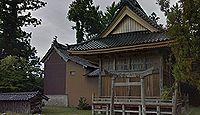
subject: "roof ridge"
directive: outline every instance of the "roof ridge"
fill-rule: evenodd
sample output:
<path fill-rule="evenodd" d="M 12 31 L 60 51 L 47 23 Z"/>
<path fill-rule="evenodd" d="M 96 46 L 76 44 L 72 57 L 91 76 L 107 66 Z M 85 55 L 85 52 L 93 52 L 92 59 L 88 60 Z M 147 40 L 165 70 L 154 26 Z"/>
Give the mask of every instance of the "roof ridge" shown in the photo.
<path fill-rule="evenodd" d="M 126 5 L 131 5 L 131 6 L 139 8 L 139 10 L 145 14 L 146 16 L 147 14 L 146 13 L 138 2 L 137 0 L 121 0 L 121 2 L 120 2 L 122 5 L 122 7 L 124 2 L 124 4 L 129 3 Z"/>
<path fill-rule="evenodd" d="M 106 37 L 110 37 L 113 36 L 111 37 L 115 36 L 129 34 L 137 34 L 137 33 L 141 34 L 145 34 L 158 33 L 166 33 L 162 31 L 155 31 L 153 32 L 146 30 L 142 31 L 136 31 L 123 33 L 111 34 L 110 34 Z M 104 38 L 106 38 L 105 36 Z"/>
<path fill-rule="evenodd" d="M 65 45 L 57 42 L 56 38 L 55 41 L 54 39 L 52 45 L 58 48 L 67 49 L 68 49 L 69 44 L 68 46 L 68 44 Z"/>

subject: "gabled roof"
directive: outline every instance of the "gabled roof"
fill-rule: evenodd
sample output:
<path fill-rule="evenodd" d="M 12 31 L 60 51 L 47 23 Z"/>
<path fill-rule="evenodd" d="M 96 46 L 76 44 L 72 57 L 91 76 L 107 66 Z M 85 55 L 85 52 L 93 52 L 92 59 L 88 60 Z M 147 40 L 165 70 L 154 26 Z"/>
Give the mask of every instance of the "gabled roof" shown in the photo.
<path fill-rule="evenodd" d="M 151 20 L 147 14 L 145 12 L 137 1 L 138 0 L 121 0 L 121 2 L 119 8 L 121 9 L 125 6 L 127 6 L 139 16 L 150 24 L 154 27 L 160 30 L 161 29 L 162 29 L 155 21 Z"/>
<path fill-rule="evenodd" d="M 132 20 L 137 20 L 135 21 L 142 25 L 149 30 L 149 31 L 154 32 L 162 30 L 162 28 L 154 21 L 150 19 L 148 15 L 147 15 L 139 4 L 136 0 L 121 0 L 121 2 L 120 2 L 118 7 L 118 11 L 111 22 L 107 27 L 101 34 L 100 36 L 103 37 L 105 37 L 113 31 L 116 26 L 120 23 L 125 16 L 129 16 L 130 17 L 134 19 Z"/>
<path fill-rule="evenodd" d="M 26 101 L 31 99 L 35 97 L 36 96 L 41 95 L 43 99 L 48 100 L 48 97 L 47 97 L 43 95 L 39 92 L 22 92 L 18 93 L 0 93 L 0 101 Z"/>
<path fill-rule="evenodd" d="M 103 39 L 101 38 L 95 39 L 79 44 L 71 45 L 67 48 L 69 48 L 69 51 L 83 51 L 87 50 L 102 49 L 117 47 L 130 46 L 141 44 L 157 43 L 160 42 L 166 41 L 170 40 L 166 37 L 165 33 L 161 32 L 157 32 L 141 31 L 137 31 L 139 32 L 124 33 L 109 35 Z"/>
<path fill-rule="evenodd" d="M 89 61 L 84 59 L 77 56 L 70 56 L 69 52 L 67 51 L 68 47 L 66 44 L 66 46 L 59 43 L 55 40 L 54 41 L 51 47 L 41 61 L 44 62 L 46 61 L 51 54 L 54 49 L 58 55 L 66 62 L 69 60 L 81 65 L 85 67 L 98 68 L 97 66 L 93 64 Z"/>

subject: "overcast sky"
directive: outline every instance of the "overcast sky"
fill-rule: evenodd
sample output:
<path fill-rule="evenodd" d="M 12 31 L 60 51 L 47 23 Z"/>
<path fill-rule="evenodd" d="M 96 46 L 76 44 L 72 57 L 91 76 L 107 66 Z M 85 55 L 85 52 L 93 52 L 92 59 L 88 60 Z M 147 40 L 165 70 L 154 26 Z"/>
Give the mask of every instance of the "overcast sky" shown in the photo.
<path fill-rule="evenodd" d="M 75 31 L 70 28 L 75 24 L 70 22 L 69 22 L 66 17 L 69 9 L 69 4 L 74 0 L 45 0 L 47 3 L 46 7 L 42 8 L 32 14 L 39 19 L 42 19 L 42 25 L 39 26 L 35 28 L 31 27 L 30 26 L 27 30 L 32 32 L 32 36 L 31 43 L 37 49 L 38 53 L 37 55 L 42 58 L 50 47 L 54 36 L 58 36 L 58 41 L 65 44 L 74 44 L 76 40 L 75 35 Z M 138 0 L 139 3 L 144 10 L 149 15 L 153 12 L 154 12 L 161 18 L 160 23 L 165 24 L 165 19 L 163 14 L 160 10 L 158 5 L 156 4 L 156 0 Z M 95 5 L 100 5 L 101 10 L 105 10 L 105 7 L 110 5 L 114 1 L 119 2 L 119 0 L 94 0 Z"/>

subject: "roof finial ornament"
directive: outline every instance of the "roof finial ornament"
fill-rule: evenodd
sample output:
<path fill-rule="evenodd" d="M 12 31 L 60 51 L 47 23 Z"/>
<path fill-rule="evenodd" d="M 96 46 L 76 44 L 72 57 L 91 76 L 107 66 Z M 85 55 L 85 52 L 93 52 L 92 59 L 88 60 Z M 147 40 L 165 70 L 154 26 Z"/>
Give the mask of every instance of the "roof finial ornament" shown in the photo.
<path fill-rule="evenodd" d="M 54 36 L 53 40 L 56 41 L 57 41 L 57 38 L 59 37 L 55 36 Z"/>
<path fill-rule="evenodd" d="M 58 37 L 56 36 L 54 36 L 53 41 L 54 45 L 56 43 L 58 43 L 57 40 Z"/>

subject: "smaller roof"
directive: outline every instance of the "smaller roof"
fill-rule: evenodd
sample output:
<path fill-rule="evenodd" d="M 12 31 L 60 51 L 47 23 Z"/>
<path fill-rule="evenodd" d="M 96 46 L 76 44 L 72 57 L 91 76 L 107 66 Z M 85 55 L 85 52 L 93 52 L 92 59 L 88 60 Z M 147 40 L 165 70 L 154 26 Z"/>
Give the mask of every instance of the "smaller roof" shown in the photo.
<path fill-rule="evenodd" d="M 100 71 L 99 67 L 98 69 L 95 69 L 95 70 L 88 73 L 87 76 L 91 77 L 95 77 L 99 75 Z M 101 73 L 101 75 L 105 75 L 110 73 L 104 69 L 103 69 Z"/>
<path fill-rule="evenodd" d="M 17 93 L 0 93 L 0 101 L 27 101 L 39 95 L 43 97 L 43 99 L 48 100 L 48 97 L 47 97 L 43 95 L 39 92 L 21 92 Z"/>
<path fill-rule="evenodd" d="M 98 66 L 97 66 L 91 62 L 85 59 L 81 58 L 77 56 L 70 56 L 69 52 L 67 50 L 68 46 L 63 45 L 54 40 L 54 41 L 51 47 L 47 53 L 42 60 L 42 62 L 46 62 L 45 61 L 52 52 L 54 50 L 58 53 L 59 57 L 60 55 L 62 59 L 67 62 L 69 60 L 81 65 L 85 67 L 98 68 Z"/>

